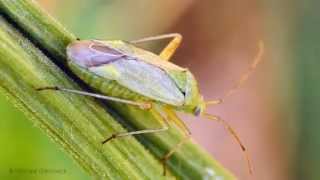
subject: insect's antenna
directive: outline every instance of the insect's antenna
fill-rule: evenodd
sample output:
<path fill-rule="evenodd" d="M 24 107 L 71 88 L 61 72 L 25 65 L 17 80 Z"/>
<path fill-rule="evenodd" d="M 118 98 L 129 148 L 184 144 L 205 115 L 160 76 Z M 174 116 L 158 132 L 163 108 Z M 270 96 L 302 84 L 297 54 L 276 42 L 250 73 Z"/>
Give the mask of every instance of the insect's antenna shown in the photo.
<path fill-rule="evenodd" d="M 222 103 L 225 99 L 231 95 L 236 92 L 236 90 L 240 88 L 247 80 L 254 71 L 254 70 L 261 61 L 264 53 L 264 43 L 261 39 L 261 41 L 259 41 L 258 48 L 259 48 L 257 53 L 252 63 L 249 67 L 247 71 L 243 73 L 238 81 L 235 85 L 234 87 L 233 87 L 223 95 L 223 97 L 217 100 L 209 101 L 206 102 L 207 105 L 214 105 Z"/>
<path fill-rule="evenodd" d="M 216 116 L 206 113 L 204 113 L 203 116 L 211 120 L 214 120 L 222 124 L 226 130 L 230 133 L 240 146 L 245 158 L 247 162 L 248 169 L 250 174 L 252 174 L 253 170 L 253 168 L 250 160 L 249 155 L 246 148 L 241 141 L 239 137 L 235 131 L 227 122 L 220 118 L 221 117 Z"/>

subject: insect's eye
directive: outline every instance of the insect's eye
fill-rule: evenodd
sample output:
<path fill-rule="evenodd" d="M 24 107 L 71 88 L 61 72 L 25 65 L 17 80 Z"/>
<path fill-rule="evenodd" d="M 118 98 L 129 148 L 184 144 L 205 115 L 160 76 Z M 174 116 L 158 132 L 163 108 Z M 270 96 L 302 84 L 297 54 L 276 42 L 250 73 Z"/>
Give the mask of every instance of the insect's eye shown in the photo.
<path fill-rule="evenodd" d="M 197 116 L 199 116 L 201 112 L 202 111 L 201 106 L 197 106 L 194 111 L 194 115 Z"/>
<path fill-rule="evenodd" d="M 108 46 L 103 45 L 99 45 L 93 44 L 91 47 L 90 45 L 91 49 L 101 52 L 102 53 L 104 53 L 110 55 L 118 56 L 123 54 L 122 53 L 113 49 L 108 47 Z"/>

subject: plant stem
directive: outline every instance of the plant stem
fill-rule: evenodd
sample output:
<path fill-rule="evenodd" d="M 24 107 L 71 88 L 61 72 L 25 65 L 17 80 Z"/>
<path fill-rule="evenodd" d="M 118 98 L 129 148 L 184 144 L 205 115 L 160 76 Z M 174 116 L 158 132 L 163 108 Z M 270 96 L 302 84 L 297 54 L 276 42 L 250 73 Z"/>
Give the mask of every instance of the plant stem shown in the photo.
<path fill-rule="evenodd" d="M 2 18 L 0 35 L 1 41 L 0 58 L 1 67 L 0 72 L 0 85 L 11 98 L 17 104 L 43 129 L 56 141 L 61 144 L 68 153 L 87 171 L 91 174 L 101 178 L 107 176 L 111 179 L 149 179 L 170 178 L 170 175 L 165 177 L 161 176 L 162 172 L 160 161 L 156 160 L 132 138 L 123 138 L 114 140 L 106 145 L 102 146 L 101 141 L 112 133 L 126 131 L 111 118 L 104 110 L 105 105 L 96 102 L 90 98 L 61 93 L 37 92 L 34 88 L 46 86 L 59 86 L 76 89 L 81 88 L 73 82 L 61 71 L 48 61 L 52 61 L 63 68 L 64 72 L 73 78 L 76 82 L 81 83 L 65 66 L 66 61 L 65 48 L 68 43 L 75 40 L 75 36 L 70 33 L 52 18 L 45 13 L 34 3 L 28 0 L 13 1 L 9 0 L 0 0 L 0 10 L 3 16 L 10 20 L 11 24 L 20 31 L 50 58 L 49 60 L 31 44 L 17 33 L 6 29 L 11 29 Z M 236 179 L 199 146 L 190 140 L 180 148 L 170 159 L 168 163 L 171 171 L 177 178 L 186 179 Z M 113 109 L 117 118 L 130 130 L 153 128 L 161 125 L 161 114 L 155 110 L 145 111 L 121 104 L 110 103 L 109 107 Z M 138 136 L 141 143 L 147 147 L 159 159 L 183 138 L 182 132 L 172 124 L 171 130 L 164 132 Z"/>
<path fill-rule="evenodd" d="M 39 92 L 35 90 L 38 87 L 57 85 L 72 88 L 80 88 L 53 64 L 38 50 L 27 40 L 18 33 L 2 18 L 0 20 L 0 77 L 1 89 L 14 104 L 27 114 L 30 119 L 56 142 L 60 144 L 66 152 L 70 154 L 87 172 L 93 176 L 100 177 L 107 177 L 111 179 L 127 179 L 154 178 L 155 174 L 162 174 L 162 168 L 158 161 L 153 157 L 136 141 L 132 138 L 128 138 L 122 141 L 114 141 L 105 146 L 101 144 L 105 137 L 116 131 L 125 131 L 101 106 L 100 104 L 87 97 L 75 96 L 67 94 L 50 92 Z"/>

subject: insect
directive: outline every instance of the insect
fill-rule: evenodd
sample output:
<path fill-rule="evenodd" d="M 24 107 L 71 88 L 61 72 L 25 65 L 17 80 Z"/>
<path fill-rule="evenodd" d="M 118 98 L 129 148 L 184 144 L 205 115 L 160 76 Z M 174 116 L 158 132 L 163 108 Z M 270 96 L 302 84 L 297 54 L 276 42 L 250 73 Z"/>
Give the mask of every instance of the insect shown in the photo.
<path fill-rule="evenodd" d="M 100 93 L 93 93 L 59 87 L 46 87 L 38 88 L 38 90 L 52 90 L 63 91 L 128 104 L 146 110 L 153 108 L 156 106 L 160 107 L 169 116 L 175 115 L 173 110 L 181 111 L 220 122 L 236 140 L 239 144 L 246 157 L 250 171 L 251 173 L 251 166 L 246 149 L 235 132 L 227 122 L 216 116 L 206 113 L 206 107 L 210 105 L 216 105 L 221 103 L 245 82 L 259 62 L 263 53 L 263 42 L 259 44 L 259 51 L 248 71 L 243 74 L 236 86 L 226 93 L 224 97 L 213 101 L 205 101 L 199 91 L 196 80 L 189 70 L 168 62 L 182 41 L 182 36 L 176 33 L 172 33 L 140 39 L 128 42 L 120 40 L 109 40 L 105 41 L 97 40 L 78 40 L 69 44 L 67 48 L 68 64 L 71 70 L 86 83 L 98 91 Z M 159 55 L 153 53 L 138 47 L 137 44 L 145 42 L 157 40 L 171 38 L 172 39 Z M 168 129 L 170 119 L 163 118 L 166 126 L 156 129 L 149 129 L 136 131 L 132 132 L 118 133 L 113 134 L 102 142 L 103 144 L 113 139 L 131 135 L 164 131 Z M 179 143 L 168 152 L 162 159 L 165 174 L 165 165 L 170 156 L 190 137 L 190 132 L 186 125 L 181 121 L 173 120 L 186 134 L 186 138 Z"/>

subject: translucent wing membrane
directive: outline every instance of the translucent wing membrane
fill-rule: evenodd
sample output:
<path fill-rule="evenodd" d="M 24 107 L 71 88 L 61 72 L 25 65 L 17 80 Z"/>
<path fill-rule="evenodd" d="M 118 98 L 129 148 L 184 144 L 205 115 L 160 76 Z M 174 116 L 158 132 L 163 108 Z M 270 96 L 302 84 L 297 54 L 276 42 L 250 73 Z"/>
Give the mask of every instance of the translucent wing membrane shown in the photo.
<path fill-rule="evenodd" d="M 122 58 L 122 59 L 116 61 L 109 64 L 95 67 L 89 68 L 89 70 L 100 76 L 110 79 L 114 79 L 120 84 L 129 89 L 137 93 L 142 94 L 145 96 L 158 101 L 172 105 L 181 106 L 184 102 L 184 96 L 179 89 L 166 72 L 155 66 L 149 64 L 142 61 Z M 110 69 L 113 69 L 113 71 L 116 71 L 117 75 L 110 77 Z"/>
<path fill-rule="evenodd" d="M 125 55 L 120 52 L 106 46 L 101 43 L 92 43 L 92 41 L 88 40 L 84 41 L 81 41 L 81 43 L 77 42 L 71 43 L 73 44 L 68 45 L 67 52 L 69 59 L 79 65 L 85 68 L 97 66 L 104 64 L 107 64 L 115 61 L 125 56 Z"/>

